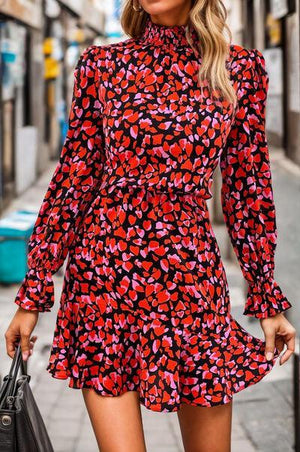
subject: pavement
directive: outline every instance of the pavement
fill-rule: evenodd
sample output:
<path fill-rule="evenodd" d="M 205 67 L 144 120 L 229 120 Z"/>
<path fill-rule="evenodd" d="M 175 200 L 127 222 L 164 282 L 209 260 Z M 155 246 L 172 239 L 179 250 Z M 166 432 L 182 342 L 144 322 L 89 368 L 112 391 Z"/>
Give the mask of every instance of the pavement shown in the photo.
<path fill-rule="evenodd" d="M 34 332 L 38 337 L 33 353 L 28 362 L 28 371 L 31 376 L 31 387 L 49 432 L 55 452 L 97 452 L 97 446 L 80 390 L 68 388 L 68 380 L 55 379 L 45 370 L 50 352 L 63 278 L 64 266 L 54 277 L 56 303 L 51 312 L 41 313 Z M 259 382 L 234 395 L 233 405 L 232 452 L 289 452 L 294 450 L 293 403 L 293 359 L 291 358 L 281 367 L 278 360 L 272 371 Z M 278 240 L 275 275 L 293 305 L 286 315 L 297 329 L 300 321 L 300 311 L 296 306 L 296 298 L 300 288 L 300 281 L 296 272 L 299 267 L 299 244 L 300 223 L 297 219 L 299 207 L 300 170 L 287 159 L 280 150 L 272 150 L 271 157 L 274 193 L 277 212 Z M 141 405 L 147 448 L 147 452 L 184 452 L 176 413 L 165 413 L 153 412 Z M 223 258 L 230 289 L 232 314 L 237 321 L 252 334 L 263 339 L 263 334 L 258 320 L 242 315 L 245 298 L 245 284 L 237 260 L 229 261 Z M 8 371 L 12 359 L 6 355 L 4 333 L 17 307 L 13 301 L 19 285 L 1 286 L 0 303 L 0 334 L 2 338 L 0 342 L 0 374 L 2 378 Z M 55 161 L 38 181 L 19 198 L 15 199 L 9 207 L 9 211 L 18 208 L 38 208 L 41 202 L 55 167 Z M 221 251 L 221 255 L 225 256 L 228 243 L 228 235 L 223 223 L 213 226 Z"/>

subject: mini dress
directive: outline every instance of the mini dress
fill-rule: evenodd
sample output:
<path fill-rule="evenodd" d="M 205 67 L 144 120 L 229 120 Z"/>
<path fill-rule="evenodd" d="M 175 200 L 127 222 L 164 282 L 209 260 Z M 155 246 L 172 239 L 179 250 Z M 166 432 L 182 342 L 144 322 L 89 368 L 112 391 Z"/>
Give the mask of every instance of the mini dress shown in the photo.
<path fill-rule="evenodd" d="M 151 411 L 178 412 L 182 403 L 209 407 L 230 402 L 234 394 L 259 381 L 270 371 L 279 355 L 277 347 L 273 359 L 269 361 L 264 356 L 265 342 L 246 331 L 231 315 L 228 283 L 219 248 L 211 223 L 207 202 L 212 196 L 213 173 L 219 164 L 222 176 L 220 195 L 226 226 L 248 288 L 243 315 L 266 319 L 292 307 L 274 278 L 274 257 L 277 235 L 275 210 L 265 124 L 266 99 L 269 79 L 263 55 L 259 50 L 231 44 L 226 64 L 238 98 L 237 108 L 225 100 L 212 99 L 204 82 L 202 98 L 197 73 L 202 60 L 198 45 L 201 38 L 195 30 L 183 25 L 168 26 L 154 23 L 148 15 L 142 34 L 116 43 L 90 46 L 81 54 L 74 72 L 74 88 L 67 135 L 56 167 L 38 214 L 28 245 L 28 269 L 14 301 L 26 310 L 50 311 L 54 303 L 53 274 L 66 262 L 63 284 L 47 371 L 56 379 L 69 379 L 70 388 L 92 388 L 101 396 L 117 396 L 127 391 L 138 391 L 141 403 Z"/>

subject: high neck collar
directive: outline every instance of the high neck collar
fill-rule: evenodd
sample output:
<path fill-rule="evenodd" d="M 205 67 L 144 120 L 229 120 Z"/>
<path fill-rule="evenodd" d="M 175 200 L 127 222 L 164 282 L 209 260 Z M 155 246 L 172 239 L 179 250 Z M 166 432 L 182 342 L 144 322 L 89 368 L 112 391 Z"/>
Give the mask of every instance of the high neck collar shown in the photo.
<path fill-rule="evenodd" d="M 148 16 L 145 25 L 143 32 L 140 38 L 143 42 L 147 44 L 151 44 L 157 46 L 167 45 L 169 47 L 183 47 L 190 46 L 189 42 L 186 35 L 190 29 L 191 33 L 192 43 L 196 46 L 199 42 L 199 38 L 197 33 L 195 29 L 190 24 L 184 25 L 175 25 L 169 26 L 160 24 L 153 22 L 151 16 Z"/>

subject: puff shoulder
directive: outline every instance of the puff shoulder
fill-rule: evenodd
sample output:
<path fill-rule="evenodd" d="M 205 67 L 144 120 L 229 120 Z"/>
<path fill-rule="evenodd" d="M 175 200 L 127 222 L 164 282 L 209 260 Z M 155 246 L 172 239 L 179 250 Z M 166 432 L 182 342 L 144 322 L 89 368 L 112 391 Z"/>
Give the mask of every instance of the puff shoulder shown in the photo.
<path fill-rule="evenodd" d="M 264 91 L 265 95 L 267 94 L 269 83 L 269 75 L 266 67 L 266 63 L 265 58 L 261 51 L 256 48 L 249 49 L 249 56 L 251 64 L 252 76 L 252 83 L 255 90 L 259 89 Z"/>

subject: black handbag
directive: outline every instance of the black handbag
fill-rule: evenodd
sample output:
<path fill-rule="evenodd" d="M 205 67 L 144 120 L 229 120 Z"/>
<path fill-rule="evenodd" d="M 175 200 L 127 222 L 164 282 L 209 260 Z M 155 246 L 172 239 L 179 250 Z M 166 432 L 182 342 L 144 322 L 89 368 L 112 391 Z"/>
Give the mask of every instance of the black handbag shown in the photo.
<path fill-rule="evenodd" d="M 3 378 L 3 383 L 0 389 L 0 452 L 55 452 L 52 445 L 43 420 L 33 395 L 31 388 L 29 384 L 31 377 L 27 372 L 27 362 L 23 360 L 22 356 L 20 342 L 13 357 L 9 374 Z M 21 376 L 17 379 L 18 372 L 21 367 Z"/>

